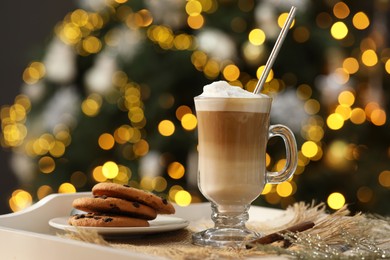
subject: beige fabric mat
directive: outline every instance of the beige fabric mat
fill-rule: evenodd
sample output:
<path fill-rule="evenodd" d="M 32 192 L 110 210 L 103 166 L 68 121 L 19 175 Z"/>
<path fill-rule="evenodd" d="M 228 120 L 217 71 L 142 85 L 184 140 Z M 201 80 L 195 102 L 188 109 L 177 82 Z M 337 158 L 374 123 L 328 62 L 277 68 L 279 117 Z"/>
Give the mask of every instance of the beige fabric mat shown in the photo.
<path fill-rule="evenodd" d="M 325 208 L 324 204 L 313 205 L 307 205 L 303 203 L 297 203 L 287 209 L 285 214 L 279 218 L 272 221 L 274 226 L 269 226 L 270 223 L 252 221 L 247 224 L 249 229 L 265 234 L 273 233 L 287 228 L 297 224 L 309 221 L 315 223 L 314 227 L 300 233 L 302 244 L 296 244 L 288 249 L 290 254 L 286 254 L 281 257 L 278 253 L 287 253 L 282 250 L 274 250 L 276 248 L 280 248 L 281 243 L 273 245 L 273 251 L 269 253 L 265 252 L 266 247 L 260 247 L 248 250 L 243 247 L 217 248 L 198 246 L 192 244 L 192 234 L 199 231 L 212 226 L 211 220 L 200 220 L 196 222 L 191 222 L 188 228 L 175 231 L 124 238 L 116 238 L 114 239 L 104 238 L 95 232 L 79 230 L 79 232 L 64 234 L 69 238 L 102 245 L 125 250 L 177 260 L 183 260 L 200 259 L 204 260 L 213 259 L 238 259 L 271 257 L 271 259 L 287 258 L 291 257 L 291 252 L 294 251 L 298 254 L 310 254 L 312 250 L 318 250 L 318 248 L 313 248 L 307 247 L 307 244 L 317 243 L 320 237 L 320 243 L 324 245 L 327 251 L 329 244 L 336 248 L 340 248 L 345 245 L 346 234 L 352 239 L 362 238 L 362 233 L 374 241 L 377 241 L 385 239 L 382 245 L 388 250 L 390 249 L 390 239 L 389 235 L 390 227 L 388 221 L 376 220 L 371 220 L 360 213 L 350 217 L 347 207 L 345 207 L 332 214 L 325 214 Z"/>

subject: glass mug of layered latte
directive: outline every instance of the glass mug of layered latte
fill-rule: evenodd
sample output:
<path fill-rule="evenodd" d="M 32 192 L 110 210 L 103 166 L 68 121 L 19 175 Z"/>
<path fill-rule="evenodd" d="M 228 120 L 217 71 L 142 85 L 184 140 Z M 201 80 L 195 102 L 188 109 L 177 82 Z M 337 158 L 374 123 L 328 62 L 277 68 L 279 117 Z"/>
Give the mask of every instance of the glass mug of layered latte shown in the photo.
<path fill-rule="evenodd" d="M 254 94 L 238 87 L 234 87 L 223 81 L 218 81 L 204 87 L 202 94 L 194 98 L 198 124 L 198 150 L 199 154 L 198 177 L 198 185 L 201 192 L 211 203 L 214 227 L 193 235 L 193 243 L 200 245 L 223 246 L 237 246 L 259 237 L 260 235 L 246 228 L 245 224 L 249 217 L 248 212 L 250 205 L 262 192 L 266 183 L 274 184 L 284 182 L 291 177 L 297 166 L 297 150 L 295 138 L 290 129 L 282 125 L 276 125 L 270 126 L 270 113 L 272 98 L 261 94 Z M 268 172 L 265 164 L 267 141 L 271 138 L 276 136 L 283 138 L 286 149 L 286 166 L 279 172 Z"/>

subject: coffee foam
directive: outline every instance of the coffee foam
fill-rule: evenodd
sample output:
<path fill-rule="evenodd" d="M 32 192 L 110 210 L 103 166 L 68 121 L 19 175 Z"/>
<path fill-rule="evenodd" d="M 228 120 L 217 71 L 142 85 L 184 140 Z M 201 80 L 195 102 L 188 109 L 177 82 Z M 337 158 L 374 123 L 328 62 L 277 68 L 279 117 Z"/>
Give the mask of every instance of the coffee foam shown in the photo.
<path fill-rule="evenodd" d="M 204 86 L 202 94 L 195 98 L 196 110 L 201 111 L 235 111 L 256 112 L 269 113 L 272 99 L 269 96 L 261 94 L 256 94 L 247 91 L 241 88 L 236 86 L 232 86 L 225 81 L 217 81 L 205 86 Z"/>

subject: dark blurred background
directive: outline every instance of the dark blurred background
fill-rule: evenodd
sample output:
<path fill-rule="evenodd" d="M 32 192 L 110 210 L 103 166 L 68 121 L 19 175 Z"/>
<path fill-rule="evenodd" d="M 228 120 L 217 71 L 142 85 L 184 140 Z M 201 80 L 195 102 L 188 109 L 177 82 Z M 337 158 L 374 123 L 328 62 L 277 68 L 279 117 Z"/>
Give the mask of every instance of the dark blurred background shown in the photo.
<path fill-rule="evenodd" d="M 0 106 L 12 104 L 16 95 L 19 94 L 20 88 L 22 84 L 22 72 L 31 60 L 36 59 L 51 35 L 54 27 L 56 23 L 62 20 L 63 16 L 75 7 L 74 1 L 28 0 L 22 0 L 20 1 L 0 1 L 0 8 L 1 12 L 0 19 L 0 100 Z M 10 152 L 2 147 L 0 149 L 0 173 L 1 177 L 0 186 L 0 213 L 10 212 L 7 200 L 4 200 L 4 196 L 9 195 L 17 186 L 17 181 L 10 168 L 9 164 Z"/>

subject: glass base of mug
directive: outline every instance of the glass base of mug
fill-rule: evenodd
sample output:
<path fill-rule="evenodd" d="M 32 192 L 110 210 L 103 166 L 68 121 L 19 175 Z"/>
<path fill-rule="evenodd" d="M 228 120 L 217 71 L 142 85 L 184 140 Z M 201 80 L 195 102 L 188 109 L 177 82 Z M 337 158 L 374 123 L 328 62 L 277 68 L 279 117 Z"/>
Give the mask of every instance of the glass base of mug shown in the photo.
<path fill-rule="evenodd" d="M 245 243 L 246 244 L 260 236 L 259 234 L 253 231 L 247 229 L 227 228 L 212 228 L 196 233 L 192 237 L 193 243 L 197 245 L 219 247 L 245 247 Z"/>

